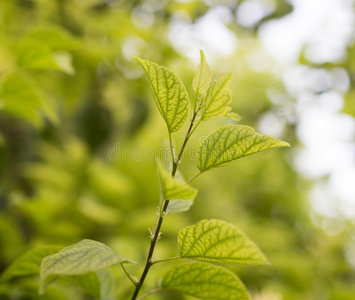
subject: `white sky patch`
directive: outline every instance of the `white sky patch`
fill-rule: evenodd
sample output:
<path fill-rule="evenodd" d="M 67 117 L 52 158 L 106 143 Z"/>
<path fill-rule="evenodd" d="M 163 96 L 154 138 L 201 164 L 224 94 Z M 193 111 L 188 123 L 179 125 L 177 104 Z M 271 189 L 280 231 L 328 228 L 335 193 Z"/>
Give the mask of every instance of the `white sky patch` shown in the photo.
<path fill-rule="evenodd" d="M 320 63 L 330 61 L 337 62 L 344 56 L 347 44 L 352 38 L 354 23 L 353 4 L 353 0 L 293 0 L 294 7 L 294 11 L 281 19 L 271 21 L 262 26 L 259 31 L 260 38 L 265 47 L 277 61 L 287 64 L 297 62 L 300 53 L 304 46 L 307 46 L 305 51 L 307 57 L 313 61 Z"/>
<path fill-rule="evenodd" d="M 250 1 L 243 2 L 239 4 L 236 14 L 237 20 L 238 18 L 238 23 L 245 27 L 250 27 L 254 26 L 263 18 L 269 15 L 274 11 L 275 7 L 275 2 L 271 0 L 266 1 L 264 0 L 248 0 Z"/>
<path fill-rule="evenodd" d="M 210 63 L 213 63 L 213 58 L 220 56 L 228 56 L 233 54 L 237 48 L 237 39 L 234 33 L 227 28 L 225 24 L 232 18 L 230 11 L 226 8 L 221 6 L 212 9 L 204 16 L 198 20 L 195 24 L 192 24 L 177 15 L 175 17 L 171 24 L 169 36 L 170 41 L 178 52 L 196 62 L 199 62 L 199 50 L 203 48 Z"/>

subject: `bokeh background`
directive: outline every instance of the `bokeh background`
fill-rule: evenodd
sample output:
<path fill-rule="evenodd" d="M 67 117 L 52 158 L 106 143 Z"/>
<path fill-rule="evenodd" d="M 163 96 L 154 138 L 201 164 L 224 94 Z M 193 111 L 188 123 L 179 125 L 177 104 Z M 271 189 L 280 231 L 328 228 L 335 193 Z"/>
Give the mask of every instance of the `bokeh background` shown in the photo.
<path fill-rule="evenodd" d="M 159 199 L 159 184 L 152 152 L 167 146 L 167 132 L 153 101 L 148 81 L 139 64 L 130 58 L 137 55 L 174 69 L 192 93 L 191 83 L 199 58 L 199 50 L 203 49 L 216 77 L 226 73 L 234 74 L 231 86 L 234 110 L 242 116 L 242 124 L 253 126 L 260 132 L 289 142 L 293 148 L 274 150 L 258 154 L 205 174 L 193 182 L 200 191 L 194 205 L 188 212 L 167 217 L 163 226 L 163 237 L 159 242 L 156 256 L 163 257 L 177 255 L 176 238 L 179 229 L 206 218 L 223 219 L 241 228 L 260 246 L 271 262 L 270 266 L 232 267 L 244 282 L 255 300 L 338 300 L 355 299 L 355 46 L 354 41 L 355 17 L 353 0 L 208 0 L 200 1 L 178 0 L 0 0 L 0 271 L 4 270 L 17 256 L 36 246 L 54 244 L 66 246 L 88 237 L 109 244 L 117 253 L 142 263 L 128 268 L 134 275 L 140 274 L 149 244 L 148 229 L 153 223 Z M 66 280 L 49 286 L 46 296 L 37 296 L 38 276 L 16 279 L 0 286 L 0 299 L 94 299 L 87 293 Z M 129 299 L 133 287 L 121 270 L 117 269 L 117 299 Z M 219 120 L 202 124 L 191 141 L 191 146 L 198 146 L 199 138 L 229 121 Z M 194 158 L 187 155 L 180 168 L 187 179 L 196 173 Z M 152 268 L 146 288 L 152 287 L 170 263 Z M 155 294 L 148 299 L 192 299 L 177 293 Z M 176 134 L 176 143 L 181 142 L 181 135 Z"/>

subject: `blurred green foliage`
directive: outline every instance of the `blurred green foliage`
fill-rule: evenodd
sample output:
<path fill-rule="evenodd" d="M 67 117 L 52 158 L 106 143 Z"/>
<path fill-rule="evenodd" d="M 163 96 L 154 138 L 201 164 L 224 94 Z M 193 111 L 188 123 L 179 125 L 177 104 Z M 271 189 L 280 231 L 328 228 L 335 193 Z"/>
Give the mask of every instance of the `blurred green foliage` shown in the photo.
<path fill-rule="evenodd" d="M 166 143 L 165 127 L 156 110 L 147 82 L 138 64 L 129 57 L 134 56 L 144 57 L 176 70 L 186 85 L 192 80 L 196 66 L 178 53 L 168 41 L 169 23 L 179 14 L 187 15 L 193 23 L 215 6 L 224 3 L 233 13 L 239 4 L 235 1 L 194 1 L 54 0 L 1 0 L 0 8 L 0 271 L 4 270 L 19 255 L 38 245 L 70 245 L 84 238 L 94 239 L 106 243 L 117 252 L 139 262 L 144 262 L 149 243 L 147 228 L 152 225 L 159 199 L 159 188 L 152 151 L 158 152 Z M 190 212 L 167 217 L 162 231 L 164 237 L 158 244 L 157 257 L 175 256 L 177 252 L 176 237 L 179 229 L 204 218 L 222 218 L 242 228 L 260 247 L 271 262 L 271 267 L 234 267 L 255 299 L 272 300 L 355 299 L 354 272 L 345 259 L 344 246 L 350 237 L 350 230 L 331 238 L 310 222 L 310 211 L 306 196 L 310 185 L 290 167 L 290 151 L 283 149 L 242 160 L 222 170 L 218 169 L 196 180 L 195 185 L 200 192 Z M 250 63 L 250 54 L 258 55 L 261 50 L 255 33 L 260 23 L 250 30 L 234 22 L 229 28 L 239 35 L 239 49 L 232 57 L 215 59 L 214 68 L 217 73 L 232 73 L 233 110 L 241 115 L 243 124 L 256 126 L 264 114 L 273 113 L 285 122 L 282 139 L 297 147 L 294 126 L 283 113 L 282 104 L 270 101 L 270 94 L 285 96 L 283 100 L 292 106 L 293 100 L 287 95 L 281 82 L 270 67 L 262 71 L 253 69 Z M 0 299 L 93 299 L 85 289 L 78 288 L 67 279 L 50 286 L 44 297 L 37 294 L 39 281 L 36 275 L 0 283 Z M 114 269 L 117 279 L 117 299 L 127 299 L 132 292 L 132 285 L 120 269 Z M 274 13 L 264 20 L 278 18 L 290 12 L 292 7 L 284 1 L 277 1 Z M 153 286 L 164 270 L 164 266 L 154 267 L 145 286 Z M 149 299 L 193 299 L 176 293 L 161 292 Z M 183 173 L 192 176 L 196 171 L 195 163 L 186 156 L 182 168 Z M 206 135 L 224 121 L 215 121 L 198 129 L 198 135 Z M 354 74 L 354 45 L 349 50 L 348 72 Z M 345 111 L 354 115 L 353 101 L 346 100 Z M 140 266 L 131 265 L 130 272 L 138 275 L 141 271 Z M 198 145 L 198 138 L 192 139 L 191 145 Z M 349 93 L 349 99 L 355 95 L 353 88 Z"/>

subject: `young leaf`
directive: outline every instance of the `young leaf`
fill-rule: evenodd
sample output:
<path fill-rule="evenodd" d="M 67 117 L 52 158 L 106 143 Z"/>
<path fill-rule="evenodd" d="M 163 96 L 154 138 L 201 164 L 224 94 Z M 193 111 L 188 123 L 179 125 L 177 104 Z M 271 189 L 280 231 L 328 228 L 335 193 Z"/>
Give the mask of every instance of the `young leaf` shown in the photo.
<path fill-rule="evenodd" d="M 163 278 L 161 285 L 162 288 L 177 290 L 189 295 L 202 299 L 215 300 L 245 300 L 250 299 L 247 291 L 243 284 L 235 274 L 224 268 L 210 264 L 200 263 L 190 263 L 188 264 L 182 265 L 175 267 L 168 272 Z"/>
<path fill-rule="evenodd" d="M 200 63 L 197 69 L 196 75 L 193 80 L 193 89 L 198 96 L 203 95 L 208 89 L 209 88 L 212 76 L 212 72 L 207 62 L 203 51 L 201 49 L 200 52 Z"/>
<path fill-rule="evenodd" d="M 177 180 L 170 175 L 161 164 L 159 161 L 157 164 L 158 172 L 161 184 L 163 195 L 164 200 L 193 200 L 197 194 L 197 190 L 194 188 Z"/>
<path fill-rule="evenodd" d="M 195 202 L 191 200 L 179 201 L 181 200 L 170 200 L 168 208 L 166 212 L 166 214 L 174 214 L 182 212 L 188 211 L 193 204 Z"/>
<path fill-rule="evenodd" d="M 5 281 L 11 280 L 11 279 L 16 277 L 23 276 L 38 275 L 40 272 L 40 265 L 43 258 L 57 252 L 64 247 L 58 246 L 43 246 L 38 248 L 33 249 L 25 253 L 16 259 L 2 274 L 0 278 L 0 282 Z"/>
<path fill-rule="evenodd" d="M 241 119 L 240 115 L 234 112 L 230 112 L 225 116 L 232 119 L 236 121 L 240 121 Z"/>
<path fill-rule="evenodd" d="M 231 101 L 231 97 L 229 89 L 229 84 L 232 78 L 232 75 L 225 75 L 217 81 L 213 81 L 210 87 L 207 92 L 204 112 L 202 116 L 202 120 L 207 120 L 216 118 L 224 116 L 229 113 L 231 109 L 228 105 L 229 105 Z"/>
<path fill-rule="evenodd" d="M 218 220 L 202 220 L 196 224 L 185 228 L 180 231 L 178 237 L 178 244 L 180 256 L 184 258 L 188 258 L 205 261 L 236 264 L 267 264 L 267 259 L 266 258 L 256 245 L 237 228 L 226 222 Z"/>
<path fill-rule="evenodd" d="M 259 134 L 251 127 L 243 125 L 227 125 L 218 129 L 209 136 L 199 148 L 198 151 L 199 157 L 197 161 L 197 166 L 200 171 L 204 172 L 210 169 L 225 165 L 230 162 L 246 156 L 266 150 L 279 147 L 289 147 L 290 145 L 286 142 L 278 140 L 275 138 Z"/>
<path fill-rule="evenodd" d="M 128 259 L 117 255 L 107 246 L 99 242 L 85 239 L 78 243 L 63 249 L 57 253 L 46 257 L 42 261 L 40 271 L 40 277 L 41 283 L 40 290 L 40 294 L 43 294 L 47 285 L 54 279 L 56 275 L 77 275 L 84 274 L 88 272 L 97 271 L 118 263 L 125 262 L 133 262 Z"/>
<path fill-rule="evenodd" d="M 144 59 L 134 57 L 143 67 L 150 81 L 153 92 L 154 99 L 159 110 L 167 125 L 169 132 L 174 132 L 180 129 L 185 122 L 188 116 L 190 108 L 190 101 L 185 87 L 178 76 L 172 71 L 162 66 Z"/>

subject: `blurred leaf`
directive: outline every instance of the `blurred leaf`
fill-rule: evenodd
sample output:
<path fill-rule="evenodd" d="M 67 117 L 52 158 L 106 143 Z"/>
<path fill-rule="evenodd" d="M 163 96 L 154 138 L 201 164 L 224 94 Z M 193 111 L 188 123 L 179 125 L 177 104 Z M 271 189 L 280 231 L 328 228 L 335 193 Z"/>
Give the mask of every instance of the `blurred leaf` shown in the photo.
<path fill-rule="evenodd" d="M 212 73 L 211 69 L 208 64 L 205 57 L 204 53 L 201 49 L 200 52 L 200 63 L 198 66 L 197 70 L 196 75 L 193 80 L 193 88 L 196 94 L 196 95 L 200 96 L 204 94 L 208 89 L 209 88 L 212 77 Z"/>
<path fill-rule="evenodd" d="M 177 200 L 170 200 L 168 208 L 166 212 L 168 214 L 173 214 L 188 211 L 192 205 L 193 205 L 194 201 L 188 200 L 183 201 Z"/>
<path fill-rule="evenodd" d="M 94 193 L 101 199 L 111 199 L 116 202 L 116 199 L 125 196 L 130 193 L 131 193 L 133 189 L 133 185 L 129 177 L 111 166 L 99 160 L 93 160 L 89 168 L 88 181 L 89 179 L 90 186 Z"/>
<path fill-rule="evenodd" d="M 161 284 L 162 288 L 177 290 L 189 295 L 202 299 L 217 300 L 241 300 L 250 299 L 247 290 L 237 276 L 230 271 L 224 268 L 209 264 L 199 263 L 188 263 L 190 264 L 181 265 L 173 268 L 164 276 Z"/>
<path fill-rule="evenodd" d="M 161 184 L 163 195 L 163 200 L 192 200 L 196 197 L 197 193 L 196 189 L 190 186 L 179 181 L 171 176 L 165 169 L 159 161 L 157 164 L 158 172 Z"/>
<path fill-rule="evenodd" d="M 43 107 L 41 98 L 35 86 L 29 81 L 20 73 L 13 73 L 4 78 L 0 91 L 0 98 L 3 103 L 3 111 L 10 114 L 20 117 L 32 123 L 33 125 L 38 126 L 42 125 L 42 120 L 40 116 L 40 111 Z"/>
<path fill-rule="evenodd" d="M 100 298 L 102 286 L 101 283 L 99 276 L 96 272 L 89 272 L 87 273 L 82 275 L 70 276 L 62 276 L 60 277 L 60 281 L 69 282 L 81 288 L 97 298 Z"/>
<path fill-rule="evenodd" d="M 202 220 L 196 224 L 185 228 L 180 231 L 178 237 L 178 243 L 180 256 L 186 258 L 190 258 L 198 260 L 214 262 L 238 264 L 264 264 L 268 263 L 266 258 L 256 245 L 237 228 L 226 222 L 219 220 Z"/>
<path fill-rule="evenodd" d="M 55 52 L 54 54 L 53 52 L 53 57 L 56 63 L 60 68 L 62 71 L 70 75 L 73 75 L 75 72 L 75 70 L 72 64 L 72 57 L 70 53 L 66 52 Z"/>
<path fill-rule="evenodd" d="M 66 73 L 70 75 L 74 74 L 75 71 L 72 65 L 71 58 L 71 54 L 67 52 L 53 52 L 49 46 L 45 41 L 39 41 L 28 38 L 24 38 L 20 43 L 17 50 L 17 62 L 20 67 L 28 69 L 58 70 Z"/>
<path fill-rule="evenodd" d="M 87 216 L 87 217 L 96 222 L 104 224 L 111 224 L 113 225 L 118 223 L 121 218 L 120 212 L 113 208 L 98 201 L 94 199 L 88 195 L 83 197 L 79 199 L 78 206 L 81 212 Z"/>
<path fill-rule="evenodd" d="M 62 50 L 66 50 L 70 51 L 72 50 L 76 50 L 81 47 L 81 43 L 75 38 L 65 30 L 61 27 L 58 27 L 52 24 L 46 24 L 45 26 L 41 26 L 33 28 L 26 36 L 34 40 L 37 40 L 41 42 L 47 44 L 45 45 L 54 51 Z"/>
<path fill-rule="evenodd" d="M 270 149 L 280 147 L 287 147 L 289 144 L 271 137 L 257 133 L 253 128 L 243 125 L 227 125 L 218 129 L 210 135 L 199 148 L 199 158 L 197 162 L 197 166 L 202 173 L 210 169 L 226 165 L 230 162 L 249 155 Z"/>
<path fill-rule="evenodd" d="M 49 47 L 44 43 L 36 41 L 29 39 L 25 39 L 21 41 L 18 47 L 18 55 L 17 62 L 19 66 L 23 68 L 34 69 L 40 69 L 59 70 L 61 69 L 55 60 Z"/>
<path fill-rule="evenodd" d="M 100 281 L 100 300 L 110 300 L 114 299 L 114 293 L 116 289 L 116 279 L 114 276 L 113 272 L 109 269 L 102 269 L 97 271 L 96 272 L 96 273 Z"/>
<path fill-rule="evenodd" d="M 225 116 L 232 109 L 228 106 L 231 101 L 230 91 L 228 86 L 232 78 L 232 75 L 225 75 L 217 81 L 213 81 L 210 87 L 207 92 L 205 105 L 205 109 L 202 116 L 202 120 L 206 120 L 213 119 L 218 117 Z"/>
<path fill-rule="evenodd" d="M 351 89 L 344 97 L 344 103 L 343 112 L 350 115 L 355 117 L 355 89 Z"/>
<path fill-rule="evenodd" d="M 46 257 L 42 260 L 40 272 L 41 285 L 40 288 L 40 294 L 43 294 L 47 285 L 54 279 L 56 275 L 78 275 L 93 271 L 97 271 L 118 263 L 131 262 L 130 260 L 117 255 L 107 246 L 99 242 L 85 239 L 78 243 L 63 249 L 57 253 Z"/>
<path fill-rule="evenodd" d="M 167 125 L 169 132 L 174 132 L 180 129 L 185 122 L 188 116 L 190 108 L 190 101 L 184 85 L 179 77 L 172 71 L 162 66 L 144 59 L 134 58 L 142 65 L 149 78 L 153 92 L 154 99 L 159 110 Z"/>
<path fill-rule="evenodd" d="M 241 119 L 240 115 L 234 112 L 231 112 L 227 114 L 226 117 L 228 117 L 236 121 L 240 121 Z"/>
<path fill-rule="evenodd" d="M 47 256 L 57 252 L 63 247 L 60 246 L 41 246 L 43 247 L 33 249 L 25 253 L 16 259 L 2 274 L 0 278 L 0 282 L 3 281 L 7 281 L 13 278 L 21 276 L 35 275 L 39 274 L 40 270 L 40 265 L 43 258 Z"/>
<path fill-rule="evenodd" d="M 22 230 L 17 222 L 17 218 L 11 216 L 6 214 L 6 210 L 0 214 L 0 260 L 4 263 L 8 264 L 13 261 L 16 256 L 20 255 L 24 248 L 24 243 Z"/>

